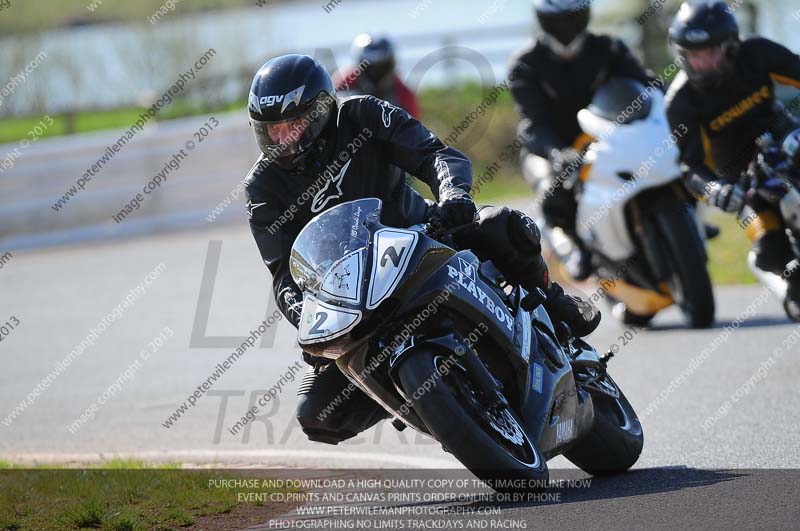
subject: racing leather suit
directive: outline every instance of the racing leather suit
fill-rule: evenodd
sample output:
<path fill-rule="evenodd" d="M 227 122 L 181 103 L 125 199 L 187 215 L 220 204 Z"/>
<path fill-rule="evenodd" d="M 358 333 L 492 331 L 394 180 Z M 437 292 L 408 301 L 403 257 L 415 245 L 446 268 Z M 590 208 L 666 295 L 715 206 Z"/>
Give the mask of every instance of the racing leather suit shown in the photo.
<path fill-rule="evenodd" d="M 712 182 L 736 184 L 756 153 L 756 139 L 764 133 L 770 132 L 779 140 L 798 127 L 797 122 L 782 107 L 776 106 L 775 83 L 792 86 L 800 90 L 800 57 L 779 44 L 764 38 L 756 37 L 745 40 L 740 44 L 732 74 L 721 87 L 712 91 L 700 91 L 691 84 L 685 72 L 681 72 L 670 87 L 667 96 L 667 115 L 671 126 L 687 132 L 678 138 L 681 167 L 688 188 L 702 199 Z M 743 214 L 748 218 L 747 233 L 754 246 L 758 269 L 781 275 L 794 255 L 779 212 L 756 199 Z M 800 111 L 800 98 L 795 98 L 789 108 L 794 112 Z"/>
<path fill-rule="evenodd" d="M 515 101 L 520 120 L 518 131 L 526 141 L 522 154 L 524 167 L 530 155 L 549 159 L 554 151 L 576 146 L 583 135 L 577 119 L 577 112 L 589 105 L 597 89 L 611 77 L 632 78 L 644 84 L 658 83 L 649 75 L 623 42 L 611 36 L 588 34 L 581 52 L 572 60 L 563 60 L 555 56 L 541 40 L 511 59 L 509 88 Z M 576 199 L 572 187 L 560 185 L 564 177 L 554 179 L 541 204 L 547 225 L 560 227 L 577 241 L 575 232 Z M 532 186 L 538 184 L 528 179 Z"/>

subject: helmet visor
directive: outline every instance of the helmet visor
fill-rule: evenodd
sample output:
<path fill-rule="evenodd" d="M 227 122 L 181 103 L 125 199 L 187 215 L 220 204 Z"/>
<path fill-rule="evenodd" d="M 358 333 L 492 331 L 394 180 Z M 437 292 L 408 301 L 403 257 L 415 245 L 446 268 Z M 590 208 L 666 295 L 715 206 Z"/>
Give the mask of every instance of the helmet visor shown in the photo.
<path fill-rule="evenodd" d="M 334 105 L 333 99 L 326 96 L 320 98 L 308 109 L 300 115 L 280 121 L 261 121 L 250 118 L 258 146 L 264 154 L 271 158 L 280 158 L 299 154 L 308 149 L 319 136 L 329 119 Z"/>
<path fill-rule="evenodd" d="M 570 10 L 558 13 L 551 13 L 537 12 L 537 17 L 542 30 L 553 37 L 563 45 L 567 46 L 586 30 L 589 23 L 590 11 L 587 7 L 582 9 Z"/>
<path fill-rule="evenodd" d="M 680 65 L 686 72 L 690 80 L 703 86 L 713 86 L 721 82 L 731 70 L 733 66 L 730 52 L 732 44 L 728 43 L 716 44 L 699 47 L 686 47 L 674 42 L 673 46 Z"/>
<path fill-rule="evenodd" d="M 726 59 L 725 52 L 722 46 L 712 46 L 712 47 L 697 49 L 689 49 L 685 50 L 684 54 L 687 65 L 690 68 L 696 73 L 700 75 L 714 74 L 723 70 L 725 66 Z"/>

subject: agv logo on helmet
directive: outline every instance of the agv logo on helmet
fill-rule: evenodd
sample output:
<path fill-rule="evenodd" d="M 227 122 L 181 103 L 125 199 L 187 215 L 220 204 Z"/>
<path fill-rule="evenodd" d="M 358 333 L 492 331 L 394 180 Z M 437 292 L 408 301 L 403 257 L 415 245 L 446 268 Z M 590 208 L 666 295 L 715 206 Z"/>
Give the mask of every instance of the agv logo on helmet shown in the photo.
<path fill-rule="evenodd" d="M 701 43 L 710 40 L 710 35 L 707 31 L 700 29 L 695 29 L 687 32 L 686 35 L 686 40 L 693 43 Z"/>
<path fill-rule="evenodd" d="M 265 107 L 270 107 L 282 102 L 283 102 L 281 113 L 283 113 L 290 104 L 294 103 L 296 106 L 300 104 L 305 87 L 305 84 L 295 89 L 284 95 L 272 95 L 259 98 L 252 92 L 250 94 L 250 105 L 259 112 Z"/>

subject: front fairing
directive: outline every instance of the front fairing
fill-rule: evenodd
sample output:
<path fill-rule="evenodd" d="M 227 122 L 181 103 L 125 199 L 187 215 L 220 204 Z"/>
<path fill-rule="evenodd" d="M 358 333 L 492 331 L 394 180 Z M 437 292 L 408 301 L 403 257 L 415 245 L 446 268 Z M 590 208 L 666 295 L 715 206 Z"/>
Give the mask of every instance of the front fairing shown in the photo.
<path fill-rule="evenodd" d="M 368 198 L 337 205 L 312 219 L 298 236 L 293 246 L 290 262 L 290 270 L 295 281 L 304 293 L 304 302 L 299 329 L 298 342 L 303 346 L 326 343 L 336 340 L 340 345 L 359 323 L 391 296 L 404 281 L 409 263 L 420 235 L 417 231 L 384 227 L 380 222 L 381 200 Z"/>

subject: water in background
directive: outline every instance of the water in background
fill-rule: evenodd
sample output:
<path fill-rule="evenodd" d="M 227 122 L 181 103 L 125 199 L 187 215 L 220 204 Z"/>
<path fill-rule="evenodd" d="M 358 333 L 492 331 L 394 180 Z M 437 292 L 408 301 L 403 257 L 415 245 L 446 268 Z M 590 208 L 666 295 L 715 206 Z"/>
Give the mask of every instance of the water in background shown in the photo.
<path fill-rule="evenodd" d="M 154 25 L 143 19 L 140 23 L 101 25 L 59 30 L 38 35 L 0 39 L 0 79 L 9 78 L 43 50 L 48 56 L 0 110 L 0 115 L 109 108 L 146 103 L 162 93 L 210 47 L 218 52 L 201 74 L 204 81 L 216 80 L 203 96 L 227 101 L 243 97 L 254 70 L 270 56 L 289 51 L 317 54 L 331 68 L 349 64 L 349 46 L 355 34 L 366 31 L 394 35 L 399 51 L 399 66 L 413 84 L 441 84 L 463 78 L 501 80 L 510 53 L 524 46 L 534 32 L 530 0 L 399 0 L 375 2 L 360 0 L 342 0 L 334 7 L 322 2 L 256 7 L 184 16 L 167 15 Z M 442 60 L 435 52 L 448 44 L 474 49 L 479 55 L 462 50 L 456 55 L 463 59 Z M 624 37 L 635 40 L 637 31 L 629 31 Z M 422 59 L 430 68 L 417 67 Z"/>
<path fill-rule="evenodd" d="M 396 39 L 399 51 L 399 65 L 412 85 L 439 84 L 465 79 L 502 79 L 509 54 L 525 45 L 534 31 L 530 0 L 319 0 L 310 2 L 272 5 L 182 16 L 168 14 L 155 24 L 147 22 L 90 26 L 52 31 L 44 34 L 0 39 L 0 79 L 10 79 L 43 50 L 47 55 L 42 63 L 0 108 L 1 115 L 111 108 L 150 102 L 174 82 L 180 72 L 185 71 L 210 47 L 218 53 L 204 70 L 201 83 L 193 83 L 192 91 L 197 99 L 229 101 L 244 97 L 252 72 L 270 56 L 289 51 L 316 54 L 331 68 L 349 64 L 349 43 L 358 32 L 391 33 Z M 800 48 L 800 15 L 796 0 L 754 0 L 759 7 L 759 33 L 772 37 L 795 49 Z M 640 38 L 640 29 L 633 19 L 639 14 L 641 1 L 594 0 L 594 28 L 620 36 L 635 48 Z M 476 50 L 484 60 L 445 59 L 435 53 L 448 44 Z M 421 60 L 431 68 L 416 68 Z M 470 56 L 462 50 L 457 56 Z"/>

